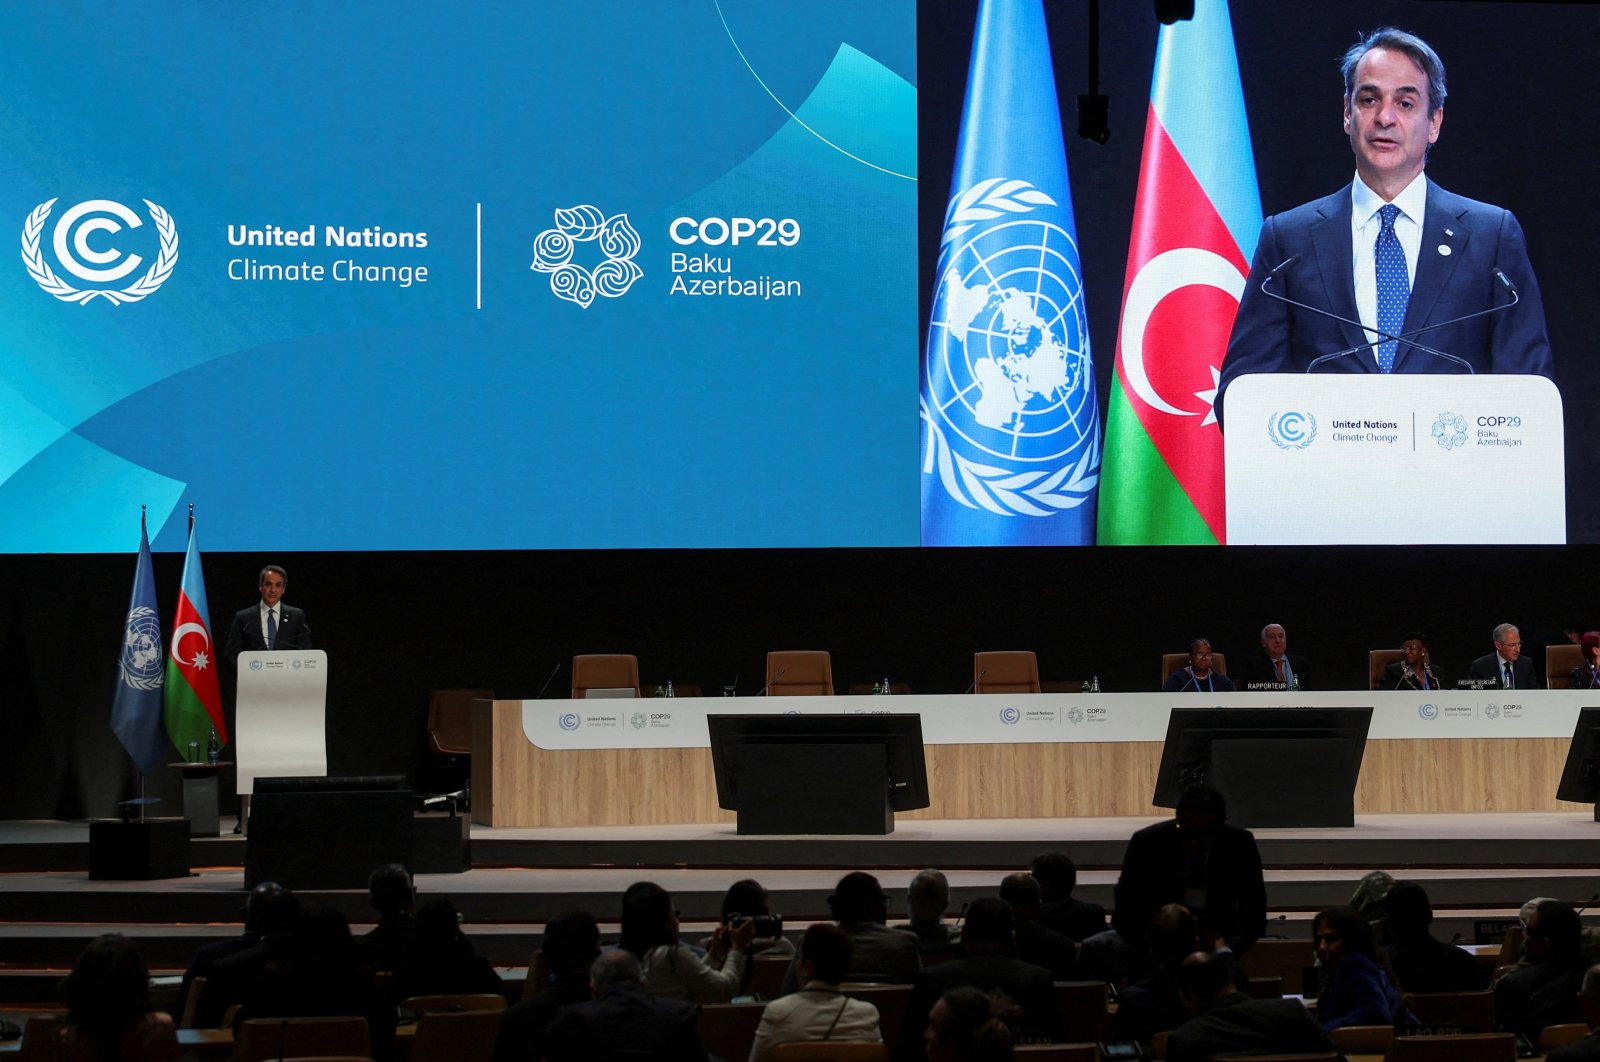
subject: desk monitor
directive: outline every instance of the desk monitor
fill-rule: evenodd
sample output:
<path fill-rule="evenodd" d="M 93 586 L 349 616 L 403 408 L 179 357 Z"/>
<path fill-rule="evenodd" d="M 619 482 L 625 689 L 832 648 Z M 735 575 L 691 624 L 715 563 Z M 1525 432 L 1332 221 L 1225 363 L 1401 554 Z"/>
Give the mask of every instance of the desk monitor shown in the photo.
<path fill-rule="evenodd" d="M 1595 804 L 1600 797 L 1600 707 L 1584 707 L 1579 712 L 1556 795 L 1559 800 L 1591 804 Z M 1596 820 L 1600 822 L 1600 806 L 1596 807 Z"/>
<path fill-rule="evenodd" d="M 1228 820 L 1244 826 L 1353 826 L 1353 798 L 1373 709 L 1369 707 L 1172 708 L 1152 803 L 1175 808 L 1182 790 L 1191 782 L 1208 781 L 1222 791 L 1229 803 Z"/>
<path fill-rule="evenodd" d="M 738 767 L 741 747 L 749 745 L 803 745 L 882 746 L 887 767 L 886 781 L 889 810 L 908 811 L 930 806 L 920 714 L 707 715 L 719 807 L 738 811 L 740 782 Z"/>

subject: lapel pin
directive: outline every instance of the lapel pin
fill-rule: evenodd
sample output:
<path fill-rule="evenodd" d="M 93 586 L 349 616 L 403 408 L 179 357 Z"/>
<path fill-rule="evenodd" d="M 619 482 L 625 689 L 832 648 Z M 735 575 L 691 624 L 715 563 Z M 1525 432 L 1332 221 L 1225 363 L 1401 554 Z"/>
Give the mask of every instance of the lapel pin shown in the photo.
<path fill-rule="evenodd" d="M 1453 252 L 1450 246 L 1446 244 L 1440 244 L 1437 249 L 1438 253 L 1442 256 L 1448 257 Z"/>
<path fill-rule="evenodd" d="M 1455 234 L 1452 229 L 1448 228 L 1443 231 L 1447 237 L 1451 237 Z"/>

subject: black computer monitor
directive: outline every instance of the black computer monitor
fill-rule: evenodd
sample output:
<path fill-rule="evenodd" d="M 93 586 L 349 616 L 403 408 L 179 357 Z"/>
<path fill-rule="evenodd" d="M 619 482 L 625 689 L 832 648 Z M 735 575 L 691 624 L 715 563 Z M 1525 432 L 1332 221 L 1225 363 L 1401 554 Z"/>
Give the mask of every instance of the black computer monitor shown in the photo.
<path fill-rule="evenodd" d="M 1216 786 L 1228 800 L 1228 819 L 1243 826 L 1352 826 L 1354 795 L 1373 709 L 1369 707 L 1172 708 L 1153 801 L 1156 806 L 1175 807 L 1185 786 L 1203 780 Z"/>
<path fill-rule="evenodd" d="M 719 807 L 741 813 L 740 832 L 888 832 L 892 827 L 892 812 L 929 807 L 929 799 L 920 714 L 707 715 Z M 849 814 L 839 818 L 811 814 L 830 800 L 854 805 L 870 820 L 874 808 L 880 822 L 888 812 L 888 829 L 860 830 L 829 827 L 828 822 L 849 822 Z M 784 810 L 783 820 L 824 824 L 801 829 L 746 828 L 746 819 L 759 806 L 763 811 Z M 761 774 L 753 779 L 741 777 L 741 764 L 761 763 Z M 740 799 L 759 792 L 759 800 Z M 773 823 L 769 817 L 749 821 Z M 859 766 L 851 780 L 851 765 Z"/>
<path fill-rule="evenodd" d="M 1582 707 L 1576 722 L 1556 796 L 1558 800 L 1594 804 L 1600 799 L 1600 707 Z M 1600 806 L 1596 807 L 1595 820 L 1600 822 Z"/>

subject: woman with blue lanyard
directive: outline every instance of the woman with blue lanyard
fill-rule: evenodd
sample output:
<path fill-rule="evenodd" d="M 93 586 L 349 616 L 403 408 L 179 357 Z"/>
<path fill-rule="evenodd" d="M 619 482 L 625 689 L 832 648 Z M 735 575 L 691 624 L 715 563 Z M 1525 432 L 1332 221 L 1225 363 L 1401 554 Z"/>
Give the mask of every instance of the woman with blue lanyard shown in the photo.
<path fill-rule="evenodd" d="M 1234 684 L 1225 674 L 1212 670 L 1212 651 L 1210 641 L 1205 638 L 1194 638 L 1189 645 L 1189 665 L 1170 674 L 1162 688 L 1163 692 L 1231 692 L 1235 690 Z"/>

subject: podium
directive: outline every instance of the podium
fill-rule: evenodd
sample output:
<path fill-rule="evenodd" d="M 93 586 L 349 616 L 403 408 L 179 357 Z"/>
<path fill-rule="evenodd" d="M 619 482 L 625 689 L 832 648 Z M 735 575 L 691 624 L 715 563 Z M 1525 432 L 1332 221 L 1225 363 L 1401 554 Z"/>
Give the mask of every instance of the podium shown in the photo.
<path fill-rule="evenodd" d="M 318 777 L 327 775 L 325 714 L 328 658 L 324 650 L 264 650 L 240 652 L 237 662 L 237 704 L 233 743 L 234 756 L 238 765 L 236 791 L 245 798 L 252 794 L 256 777 Z M 246 816 L 241 806 L 241 822 Z"/>
<path fill-rule="evenodd" d="M 1560 544 L 1566 541 L 1563 404 L 1555 385 L 1544 377 L 1512 375 L 1251 374 L 1235 379 L 1226 392 L 1225 464 L 1227 544 Z"/>

